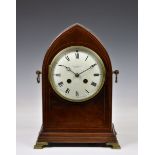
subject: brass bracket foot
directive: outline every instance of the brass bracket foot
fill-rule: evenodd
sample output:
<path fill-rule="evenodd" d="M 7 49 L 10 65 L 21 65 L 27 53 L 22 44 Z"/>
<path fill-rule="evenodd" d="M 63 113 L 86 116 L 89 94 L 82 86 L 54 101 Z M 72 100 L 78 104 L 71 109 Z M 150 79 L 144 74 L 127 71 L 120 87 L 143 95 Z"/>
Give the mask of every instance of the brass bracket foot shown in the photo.
<path fill-rule="evenodd" d="M 106 143 L 106 146 L 109 146 L 113 149 L 121 149 L 121 148 L 118 142 L 114 143 Z"/>
<path fill-rule="evenodd" d="M 42 149 L 47 146 L 48 146 L 48 142 L 36 142 L 35 146 L 34 144 L 34 149 Z"/>

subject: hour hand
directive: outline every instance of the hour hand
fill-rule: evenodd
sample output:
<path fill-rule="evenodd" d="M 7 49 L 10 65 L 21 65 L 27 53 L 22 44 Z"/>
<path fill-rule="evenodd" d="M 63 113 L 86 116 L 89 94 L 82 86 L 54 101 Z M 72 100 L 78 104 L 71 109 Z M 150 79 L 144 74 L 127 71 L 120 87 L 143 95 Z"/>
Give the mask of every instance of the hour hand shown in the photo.
<path fill-rule="evenodd" d="M 62 66 L 66 68 L 68 72 L 69 71 L 73 73 L 75 74 L 77 74 L 73 72 L 70 67 L 68 67 L 64 65 L 59 65 L 57 66 Z"/>
<path fill-rule="evenodd" d="M 68 67 L 64 65 L 59 65 L 57 66 L 62 66 L 66 68 L 68 70 L 66 71 L 71 71 L 70 67 Z"/>

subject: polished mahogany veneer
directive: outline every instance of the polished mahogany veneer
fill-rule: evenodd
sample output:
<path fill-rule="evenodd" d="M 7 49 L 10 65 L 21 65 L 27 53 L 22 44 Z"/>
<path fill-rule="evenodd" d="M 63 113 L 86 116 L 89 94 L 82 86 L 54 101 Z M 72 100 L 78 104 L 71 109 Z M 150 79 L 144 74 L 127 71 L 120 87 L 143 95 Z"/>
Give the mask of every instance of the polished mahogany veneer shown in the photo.
<path fill-rule="evenodd" d="M 52 143 L 104 143 L 115 148 L 120 148 L 116 137 L 116 133 L 113 126 L 112 121 L 112 74 L 113 74 L 111 62 L 109 56 L 107 52 L 99 40 L 89 31 L 84 27 L 78 24 L 75 24 L 66 30 L 57 37 L 53 42 L 46 53 L 43 61 L 42 70 L 42 96 L 43 118 L 43 122 L 41 130 L 39 134 L 35 148 L 41 148 L 48 145 Z M 106 77 L 105 82 L 101 90 L 96 96 L 89 100 L 85 101 L 81 103 L 75 103 L 66 100 L 57 95 L 52 88 L 48 78 L 48 69 L 51 62 L 58 52 L 59 52 L 63 49 L 72 46 L 84 46 L 92 50 L 97 53 L 104 63 L 106 70 Z"/>

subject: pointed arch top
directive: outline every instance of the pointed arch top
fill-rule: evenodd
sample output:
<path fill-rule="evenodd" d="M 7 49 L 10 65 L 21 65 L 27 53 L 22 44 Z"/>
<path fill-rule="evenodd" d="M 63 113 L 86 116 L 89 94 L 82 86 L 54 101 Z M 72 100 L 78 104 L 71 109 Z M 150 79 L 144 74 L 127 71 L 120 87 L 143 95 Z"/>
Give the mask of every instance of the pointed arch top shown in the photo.
<path fill-rule="evenodd" d="M 56 37 L 56 38 L 52 43 L 46 53 L 44 58 L 42 71 L 43 70 L 49 65 L 51 61 L 58 52 L 67 47 L 72 46 L 84 46 L 93 50 L 94 51 L 101 57 L 105 64 L 107 71 L 108 69 L 111 73 L 112 72 L 112 68 L 110 59 L 108 54 L 106 50 L 99 39 L 93 34 L 92 33 L 89 29 L 82 25 L 78 23 L 75 23 L 66 29 Z"/>

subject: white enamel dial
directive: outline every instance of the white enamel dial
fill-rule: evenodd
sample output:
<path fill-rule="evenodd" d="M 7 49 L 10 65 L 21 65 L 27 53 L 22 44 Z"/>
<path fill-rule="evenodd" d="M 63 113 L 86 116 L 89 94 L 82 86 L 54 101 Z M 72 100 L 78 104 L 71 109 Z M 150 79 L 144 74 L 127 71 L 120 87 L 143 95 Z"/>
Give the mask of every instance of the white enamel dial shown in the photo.
<path fill-rule="evenodd" d="M 105 80 L 105 76 L 106 72 L 104 64 L 100 57 L 93 51 L 91 49 L 81 46 L 72 46 L 67 48 L 66 48 L 59 52 L 54 58 L 49 66 L 49 80 L 53 89 L 58 95 L 67 100 L 75 102 L 80 102 L 85 101 L 95 96 L 101 89 L 103 85 Z"/>

